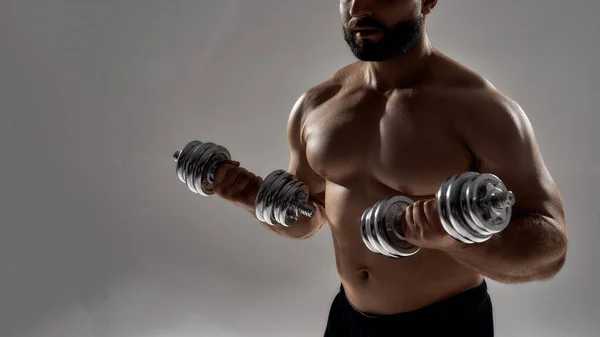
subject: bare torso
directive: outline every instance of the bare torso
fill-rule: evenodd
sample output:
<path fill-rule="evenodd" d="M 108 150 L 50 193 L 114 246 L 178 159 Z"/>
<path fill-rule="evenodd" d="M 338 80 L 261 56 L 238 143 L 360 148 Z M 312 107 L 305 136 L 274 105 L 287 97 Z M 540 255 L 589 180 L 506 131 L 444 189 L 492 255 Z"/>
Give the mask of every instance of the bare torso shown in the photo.
<path fill-rule="evenodd" d="M 454 92 L 466 92 L 470 90 L 495 90 L 486 81 L 442 55 L 434 55 L 428 70 L 411 84 L 382 93 L 369 86 L 363 75 L 364 65 L 358 62 L 341 70 L 328 81 L 312 89 L 313 107 L 304 113 L 303 136 L 306 147 L 306 157 L 313 171 L 326 180 L 324 202 L 333 240 L 338 273 L 351 303 L 362 312 L 389 314 L 414 310 L 444 299 L 473 287 L 481 282 L 482 276 L 472 271 L 441 251 L 424 249 L 412 257 L 400 259 L 392 259 L 370 252 L 364 245 L 360 236 L 360 217 L 365 210 L 379 200 L 397 194 L 407 195 L 415 200 L 433 198 L 441 183 L 451 175 L 474 169 L 476 163 L 469 150 L 460 139 L 460 105 L 453 101 Z"/>

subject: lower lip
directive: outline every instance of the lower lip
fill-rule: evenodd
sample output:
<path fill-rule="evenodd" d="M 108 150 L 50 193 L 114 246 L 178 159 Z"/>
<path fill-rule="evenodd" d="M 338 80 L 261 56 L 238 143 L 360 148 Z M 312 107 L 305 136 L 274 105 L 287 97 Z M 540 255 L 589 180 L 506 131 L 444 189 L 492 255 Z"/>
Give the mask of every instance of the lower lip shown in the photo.
<path fill-rule="evenodd" d="M 379 34 L 381 32 L 377 31 L 359 31 L 361 32 L 356 32 L 356 37 L 361 38 L 365 38 L 375 36 Z"/>

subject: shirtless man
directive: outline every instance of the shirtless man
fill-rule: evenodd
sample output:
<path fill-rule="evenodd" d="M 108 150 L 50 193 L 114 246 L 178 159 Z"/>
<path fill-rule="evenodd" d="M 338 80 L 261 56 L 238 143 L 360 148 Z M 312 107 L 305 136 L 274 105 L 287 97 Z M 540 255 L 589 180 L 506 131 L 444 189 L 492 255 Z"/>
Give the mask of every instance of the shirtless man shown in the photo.
<path fill-rule="evenodd" d="M 288 171 L 310 188 L 310 201 L 318 210 L 313 218 L 303 217 L 291 227 L 264 225 L 282 236 L 299 239 L 309 238 L 327 223 L 331 230 L 341 287 L 332 304 L 325 336 L 381 336 L 411 334 L 426 336 L 442 333 L 449 336 L 493 336 L 492 308 L 484 277 L 503 283 L 519 283 L 546 280 L 557 274 L 565 262 L 567 239 L 562 201 L 558 189 L 544 163 L 529 120 L 518 104 L 501 93 L 482 77 L 433 48 L 425 31 L 426 17 L 436 6 L 437 0 L 340 0 L 340 8 L 345 38 L 358 61 L 341 69 L 325 82 L 306 91 L 293 107 L 287 127 L 291 158 Z M 509 227 L 482 244 L 463 244 L 453 239 L 442 229 L 434 200 L 436 192 L 446 178 L 466 171 L 496 174 L 515 195 L 516 202 Z M 396 260 L 373 253 L 363 244 L 360 234 L 360 219 L 363 212 L 377 201 L 398 194 L 417 200 L 405 213 L 403 224 L 408 241 L 422 248 L 416 255 Z M 230 161 L 217 170 L 214 186 L 216 194 L 254 214 L 254 198 L 262 179 L 240 167 L 238 162 Z"/>

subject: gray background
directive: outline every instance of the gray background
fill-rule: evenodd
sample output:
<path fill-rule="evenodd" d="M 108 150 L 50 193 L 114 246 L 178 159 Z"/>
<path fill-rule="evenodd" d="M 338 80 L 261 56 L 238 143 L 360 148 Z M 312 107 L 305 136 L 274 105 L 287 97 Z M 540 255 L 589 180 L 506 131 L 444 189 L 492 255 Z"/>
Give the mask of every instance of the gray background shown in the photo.
<path fill-rule="evenodd" d="M 171 154 L 193 138 L 224 144 L 243 165 L 262 175 L 288 164 L 285 124 L 292 105 L 303 91 L 329 77 L 336 69 L 354 60 L 343 40 L 337 1 L 224 0 L 214 1 L 173 0 L 165 1 L 2 0 L 0 7 L 0 140 L 2 165 L 0 175 L 0 337 L 317 336 L 322 334 L 330 302 L 338 287 L 329 228 L 305 242 L 275 236 L 255 222 L 245 212 L 215 198 L 195 196 L 176 177 Z M 598 1 L 441 0 L 428 23 L 433 45 L 482 74 L 521 104 L 533 123 L 546 163 L 558 184 L 565 202 L 570 242 L 569 258 L 562 272 L 550 282 L 515 285 L 490 284 L 499 336 L 596 336 L 600 329 L 599 252 L 598 164 L 600 159 L 597 104 L 600 50 L 598 43 Z"/>

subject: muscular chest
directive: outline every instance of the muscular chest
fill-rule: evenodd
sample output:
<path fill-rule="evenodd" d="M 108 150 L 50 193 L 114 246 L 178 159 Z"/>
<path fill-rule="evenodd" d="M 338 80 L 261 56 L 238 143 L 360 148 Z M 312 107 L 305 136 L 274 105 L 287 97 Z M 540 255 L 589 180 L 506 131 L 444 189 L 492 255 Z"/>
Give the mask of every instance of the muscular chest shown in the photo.
<path fill-rule="evenodd" d="M 355 184 L 357 180 L 374 180 L 394 189 L 413 195 L 422 195 L 434 193 L 444 179 L 457 172 L 466 170 L 472 165 L 472 159 L 468 151 L 454 135 L 453 128 L 450 124 L 452 111 L 443 107 L 433 110 L 431 104 L 423 105 L 413 101 L 401 92 L 388 97 L 372 91 L 362 90 L 342 92 L 309 114 L 305 123 L 304 136 L 307 146 L 307 155 L 309 163 L 315 172 L 332 182 L 344 186 Z"/>

